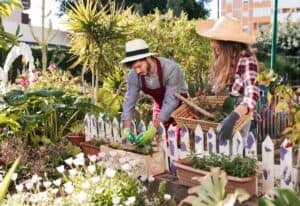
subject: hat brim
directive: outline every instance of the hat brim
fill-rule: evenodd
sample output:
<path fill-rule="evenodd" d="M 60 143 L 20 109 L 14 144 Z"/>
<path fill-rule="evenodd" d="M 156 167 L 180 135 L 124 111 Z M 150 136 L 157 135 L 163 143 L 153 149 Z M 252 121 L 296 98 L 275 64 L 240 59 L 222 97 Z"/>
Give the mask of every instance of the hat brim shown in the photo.
<path fill-rule="evenodd" d="M 246 33 L 241 31 L 237 33 L 238 32 L 233 32 L 229 35 L 228 36 L 228 32 L 219 32 L 217 35 L 212 29 L 216 21 L 214 20 L 208 19 L 210 20 L 206 20 L 199 22 L 196 26 L 196 32 L 201 36 L 214 40 L 231 41 L 240 42 L 248 44 L 254 44 L 255 42 L 255 38 Z"/>
<path fill-rule="evenodd" d="M 155 53 L 144 53 L 146 54 L 142 54 L 128 57 L 124 58 L 121 62 L 122 64 L 135 61 L 141 59 L 151 56 L 156 56 L 159 54 Z"/>

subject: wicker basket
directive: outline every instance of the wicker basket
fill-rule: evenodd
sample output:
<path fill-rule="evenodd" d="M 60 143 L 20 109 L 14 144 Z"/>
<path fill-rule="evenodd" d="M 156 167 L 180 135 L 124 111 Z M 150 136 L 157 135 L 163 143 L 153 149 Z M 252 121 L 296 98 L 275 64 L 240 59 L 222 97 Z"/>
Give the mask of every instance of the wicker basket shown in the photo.
<path fill-rule="evenodd" d="M 181 106 L 174 111 L 171 115 L 179 126 L 185 126 L 190 129 L 194 129 L 199 125 L 202 127 L 203 131 L 208 131 L 210 127 L 211 128 L 216 129 L 219 123 L 220 122 L 216 122 L 204 120 L 200 120 L 192 119 L 188 113 L 193 111 L 193 109 L 186 104 L 182 104 Z M 212 105 L 223 104 L 223 103 L 227 97 L 228 96 L 201 96 L 193 98 L 191 100 L 194 104 L 199 105 L 199 101 L 202 104 L 208 104 Z M 243 126 L 251 120 L 252 115 L 251 113 L 247 115 L 246 115 L 238 120 L 234 128 L 234 132 L 238 131 L 243 128 Z"/>

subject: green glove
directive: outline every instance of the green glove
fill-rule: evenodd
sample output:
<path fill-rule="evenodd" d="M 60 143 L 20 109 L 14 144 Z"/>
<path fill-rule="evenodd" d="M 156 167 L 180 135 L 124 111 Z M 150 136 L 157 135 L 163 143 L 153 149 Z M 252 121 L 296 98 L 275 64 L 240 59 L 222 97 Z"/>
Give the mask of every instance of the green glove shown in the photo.
<path fill-rule="evenodd" d="M 149 144 L 151 144 L 157 131 L 158 130 L 154 127 L 152 127 L 147 130 L 143 132 L 136 137 L 136 141 L 137 145 L 143 146 Z"/>
<path fill-rule="evenodd" d="M 123 132 L 126 139 L 127 139 L 131 142 L 134 142 L 135 140 L 135 138 L 133 134 L 132 133 L 130 128 L 124 128 Z"/>

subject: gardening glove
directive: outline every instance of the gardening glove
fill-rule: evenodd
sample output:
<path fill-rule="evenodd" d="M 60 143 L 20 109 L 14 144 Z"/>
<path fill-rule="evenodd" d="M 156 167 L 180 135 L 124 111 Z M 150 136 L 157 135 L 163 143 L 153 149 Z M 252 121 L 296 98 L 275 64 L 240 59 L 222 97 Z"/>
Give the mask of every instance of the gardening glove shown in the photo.
<path fill-rule="evenodd" d="M 231 139 L 233 135 L 233 131 L 235 124 L 239 119 L 240 118 L 239 114 L 234 111 L 232 111 L 220 124 L 217 129 L 217 135 L 218 139 Z"/>
<path fill-rule="evenodd" d="M 124 128 L 123 133 L 126 139 L 127 139 L 131 142 L 134 142 L 135 140 L 135 138 L 133 134 L 132 133 L 130 128 Z"/>
<path fill-rule="evenodd" d="M 136 137 L 136 141 L 137 145 L 138 145 L 142 146 L 151 144 L 157 131 L 158 130 L 154 127 L 152 127 L 147 130 L 141 133 Z"/>

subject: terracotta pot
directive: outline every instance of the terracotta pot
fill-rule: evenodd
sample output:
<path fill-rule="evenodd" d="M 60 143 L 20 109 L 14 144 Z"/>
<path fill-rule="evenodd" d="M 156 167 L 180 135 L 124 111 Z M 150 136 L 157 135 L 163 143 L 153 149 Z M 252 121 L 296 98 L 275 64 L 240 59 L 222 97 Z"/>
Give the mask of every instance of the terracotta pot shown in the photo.
<path fill-rule="evenodd" d="M 201 169 L 196 169 L 190 166 L 191 164 L 191 160 L 190 158 L 186 158 L 174 162 L 175 168 L 176 166 L 176 171 L 180 184 L 190 187 L 192 187 L 201 184 L 201 180 L 205 175 L 209 174 L 209 171 L 199 170 Z M 228 176 L 228 182 L 226 186 L 226 192 L 234 192 L 235 189 L 240 188 L 246 190 L 252 197 L 252 195 L 256 195 L 256 176 L 242 178 L 238 177 Z"/>
<path fill-rule="evenodd" d="M 82 151 L 85 155 L 86 156 L 93 155 L 97 155 L 100 151 L 100 147 L 98 146 L 93 145 L 86 142 L 81 142 L 80 145 L 80 147 Z"/>
<path fill-rule="evenodd" d="M 70 141 L 78 146 L 80 146 L 80 143 L 85 141 L 84 135 L 82 134 L 69 134 L 67 137 Z"/>

